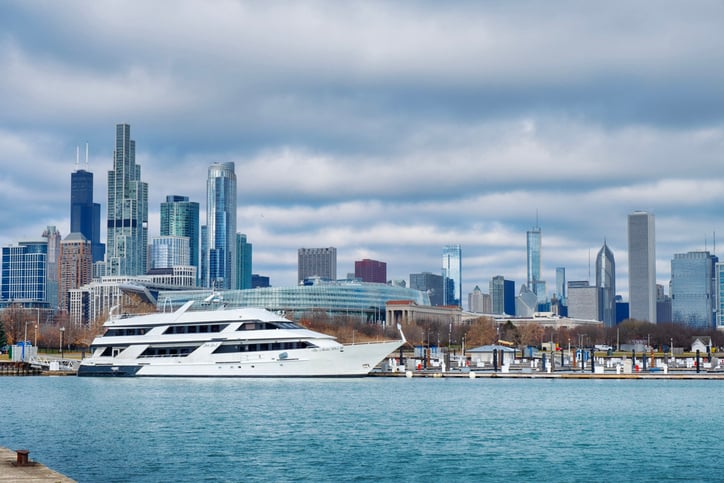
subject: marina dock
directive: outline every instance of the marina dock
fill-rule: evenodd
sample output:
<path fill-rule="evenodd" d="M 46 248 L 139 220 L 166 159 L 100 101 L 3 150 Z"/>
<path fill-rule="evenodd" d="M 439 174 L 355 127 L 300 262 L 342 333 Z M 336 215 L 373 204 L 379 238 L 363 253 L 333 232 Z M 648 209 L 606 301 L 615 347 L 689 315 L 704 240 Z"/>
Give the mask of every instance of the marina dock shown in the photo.
<path fill-rule="evenodd" d="M 46 466 L 29 458 L 29 452 L 26 450 L 21 450 L 13 451 L 6 448 L 0 447 L 0 482 L 35 482 L 39 483 L 46 482 L 72 483 L 74 480 L 46 467 Z"/>

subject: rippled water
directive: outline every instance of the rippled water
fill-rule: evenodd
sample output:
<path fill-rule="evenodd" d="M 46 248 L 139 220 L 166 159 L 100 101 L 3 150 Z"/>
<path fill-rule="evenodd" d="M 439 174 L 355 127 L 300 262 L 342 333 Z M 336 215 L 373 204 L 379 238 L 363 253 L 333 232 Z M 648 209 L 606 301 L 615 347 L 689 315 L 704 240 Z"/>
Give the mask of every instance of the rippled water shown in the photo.
<path fill-rule="evenodd" d="M 117 379 L 58 377 L 0 377 L 3 414 L 0 429 L 0 446 L 31 449 L 31 457 L 81 482 L 118 481 L 328 481 L 332 480 L 463 481 L 607 481 L 714 480 L 722 478 L 718 456 L 724 421 L 718 400 L 724 388 L 721 381 L 671 380 L 556 380 L 377 378 L 347 379 Z"/>

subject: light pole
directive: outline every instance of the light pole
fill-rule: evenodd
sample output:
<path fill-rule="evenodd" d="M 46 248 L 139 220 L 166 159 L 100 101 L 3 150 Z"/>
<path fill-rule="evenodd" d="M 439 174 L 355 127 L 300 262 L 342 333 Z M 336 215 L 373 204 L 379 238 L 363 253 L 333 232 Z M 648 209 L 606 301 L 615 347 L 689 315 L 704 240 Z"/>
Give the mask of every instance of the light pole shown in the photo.
<path fill-rule="evenodd" d="M 58 330 L 60 330 L 60 353 L 61 361 L 63 358 L 63 341 L 65 328 L 63 327 L 62 327 Z"/>

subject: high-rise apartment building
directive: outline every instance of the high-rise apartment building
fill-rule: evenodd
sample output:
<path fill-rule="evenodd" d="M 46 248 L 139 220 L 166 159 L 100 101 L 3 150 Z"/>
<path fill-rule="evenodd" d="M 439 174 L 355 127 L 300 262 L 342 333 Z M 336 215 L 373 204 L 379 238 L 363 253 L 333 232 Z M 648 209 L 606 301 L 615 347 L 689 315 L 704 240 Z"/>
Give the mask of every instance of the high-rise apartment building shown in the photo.
<path fill-rule="evenodd" d="M 182 266 L 190 266 L 190 246 L 188 237 L 180 236 L 161 236 L 152 238 L 151 251 L 151 269 L 165 269 Z"/>
<path fill-rule="evenodd" d="M 598 320 L 603 321 L 606 327 L 612 327 L 616 325 L 616 310 L 615 261 L 613 253 L 604 240 L 604 244 L 597 254 L 595 267 L 596 273 L 596 287 L 598 288 L 601 299 L 598 304 L 600 313 Z"/>
<path fill-rule="evenodd" d="M 2 267 L 0 279 L 0 297 L 4 302 L 17 301 L 27 304 L 47 306 L 47 257 L 48 243 L 44 241 L 26 241 L 13 246 L 2 247 Z"/>
<path fill-rule="evenodd" d="M 335 247 L 328 247 L 326 248 L 302 248 L 298 249 L 298 282 L 303 282 L 305 278 L 314 277 L 319 277 L 323 279 L 336 280 L 337 276 L 337 252 Z"/>
<path fill-rule="evenodd" d="M 93 203 L 94 192 L 93 185 L 94 181 L 94 177 L 93 173 L 83 169 L 78 169 L 71 174 L 71 195 L 70 228 L 70 233 L 81 233 L 91 244 L 93 262 L 100 262 L 104 260 L 105 252 L 105 245 L 101 243 L 100 219 L 101 211 L 100 203 Z M 87 151 L 86 153 L 86 167 L 87 165 Z"/>
<path fill-rule="evenodd" d="M 444 284 L 442 275 L 434 274 L 430 272 L 423 272 L 421 273 L 414 273 L 410 274 L 410 288 L 424 292 L 428 294 L 432 306 L 440 306 L 444 305 Z"/>
<path fill-rule="evenodd" d="M 655 219 L 653 214 L 643 211 L 637 211 L 628 215 L 628 235 L 629 315 L 631 319 L 641 320 L 656 323 L 656 273 L 655 234 Z"/>
<path fill-rule="evenodd" d="M 92 266 L 93 258 L 91 242 L 81 233 L 76 232 L 68 235 L 60 244 L 60 251 L 58 265 L 59 278 L 58 297 L 59 301 L 58 306 L 61 311 L 69 312 L 70 308 L 70 290 L 77 289 L 86 284 L 92 282 Z M 81 323 L 80 318 L 77 320 L 70 321 L 76 323 Z"/>
<path fill-rule="evenodd" d="M 489 284 L 489 292 L 491 297 L 492 309 L 492 314 L 506 314 L 511 316 L 516 314 L 516 303 L 515 282 L 511 280 L 505 280 L 501 274 L 492 278 Z"/>
<path fill-rule="evenodd" d="M 364 259 L 360 261 L 355 261 L 355 278 L 364 282 L 375 283 L 387 283 L 387 266 L 386 262 L 368 259 Z"/>
<path fill-rule="evenodd" d="M 46 300 L 50 308 L 54 309 L 58 307 L 58 298 L 59 276 L 58 266 L 60 247 L 62 236 L 55 226 L 47 226 L 42 234 L 42 238 L 46 240 L 47 245 L 46 286 Z"/>
<path fill-rule="evenodd" d="M 556 295 L 561 305 L 567 305 L 567 298 L 566 271 L 565 267 L 556 267 Z"/>
<path fill-rule="evenodd" d="M 718 258 L 707 251 L 698 251 L 685 253 L 675 254 L 671 262 L 671 298 L 673 322 L 704 330 L 708 330 L 714 327 L 716 305 L 715 270 Z"/>
<path fill-rule="evenodd" d="M 246 234 L 237 233 L 236 239 L 237 261 L 237 278 L 236 287 L 239 289 L 249 289 L 253 288 L 252 283 L 252 257 L 253 249 L 252 244 L 248 242 Z"/>
<path fill-rule="evenodd" d="M 541 260 L 542 238 L 541 228 L 537 225 L 530 230 L 526 232 L 527 251 L 527 284 L 530 291 L 536 294 L 539 303 L 543 303 L 547 301 L 547 293 L 546 284 L 541 278 L 541 269 L 542 265 Z"/>
<path fill-rule="evenodd" d="M 475 285 L 474 291 L 468 294 L 468 307 L 470 312 L 477 313 L 490 314 L 492 311 L 492 306 L 491 297 L 489 294 L 483 293 L 479 286 Z"/>
<path fill-rule="evenodd" d="M 168 195 L 165 202 L 161 203 L 160 212 L 160 236 L 168 236 L 187 237 L 189 240 L 189 265 L 196 267 L 197 274 L 201 274 L 200 257 L 200 236 L 199 203 L 190 201 L 188 196 Z"/>
<path fill-rule="evenodd" d="M 119 123 L 116 127 L 116 144 L 114 152 L 113 169 L 108 172 L 108 188 L 107 241 L 106 274 L 116 276 L 129 276 L 145 274 L 147 269 L 148 219 L 148 185 L 141 180 L 141 167 L 135 163 L 135 141 L 130 138 L 130 125 Z"/>
<path fill-rule="evenodd" d="M 457 244 L 455 245 L 447 245 L 443 247 L 442 256 L 442 274 L 444 281 L 444 295 L 445 299 L 443 305 L 456 305 L 462 307 L 462 254 L 461 245 Z"/>
<path fill-rule="evenodd" d="M 235 166 L 233 162 L 213 163 L 208 169 L 207 192 L 207 218 L 206 229 L 207 237 L 206 268 L 207 272 L 204 278 L 208 286 L 212 287 L 229 289 L 236 288 L 236 271 L 237 267 L 236 254 L 236 206 L 237 192 Z"/>

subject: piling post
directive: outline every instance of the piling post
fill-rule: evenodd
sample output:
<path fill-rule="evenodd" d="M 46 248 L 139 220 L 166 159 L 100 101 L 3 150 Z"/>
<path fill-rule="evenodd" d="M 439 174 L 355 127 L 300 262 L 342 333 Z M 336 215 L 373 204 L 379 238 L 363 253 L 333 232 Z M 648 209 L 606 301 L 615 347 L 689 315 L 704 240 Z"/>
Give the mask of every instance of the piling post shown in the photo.
<path fill-rule="evenodd" d="M 700 351 L 701 350 L 697 349 L 696 354 L 696 372 L 699 373 L 700 373 Z"/>
<path fill-rule="evenodd" d="M 591 364 L 591 373 L 594 373 L 595 371 L 595 366 L 594 353 L 593 348 L 590 352 Z"/>
<path fill-rule="evenodd" d="M 545 351 L 543 351 L 542 358 L 542 372 L 546 372 L 547 370 L 546 366 L 547 358 L 546 360 L 547 355 Z"/>
<path fill-rule="evenodd" d="M 498 362 L 497 353 L 497 349 L 493 349 L 493 364 L 494 372 L 497 372 L 498 368 Z"/>

